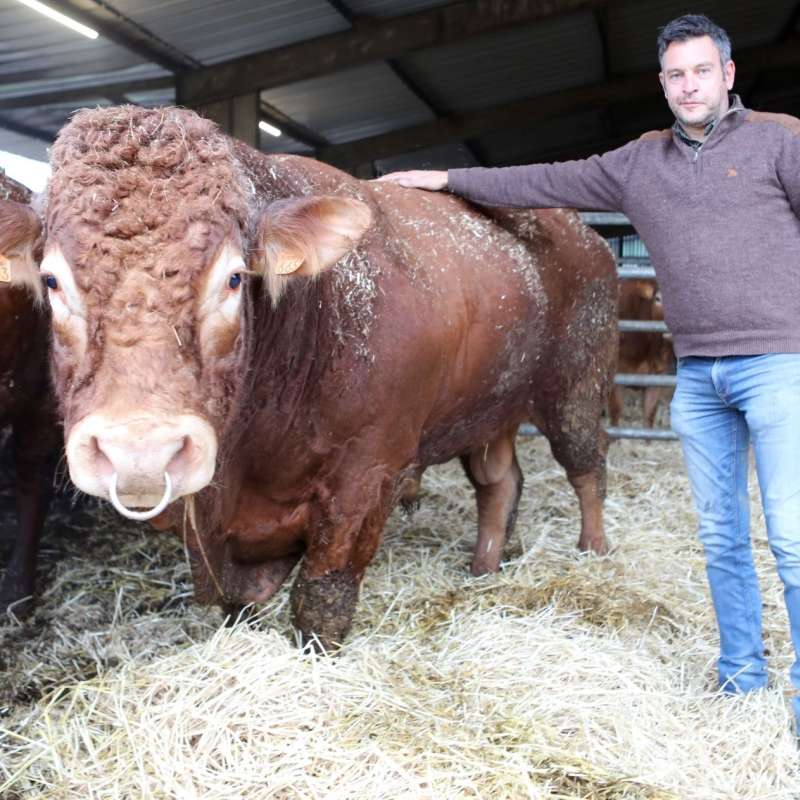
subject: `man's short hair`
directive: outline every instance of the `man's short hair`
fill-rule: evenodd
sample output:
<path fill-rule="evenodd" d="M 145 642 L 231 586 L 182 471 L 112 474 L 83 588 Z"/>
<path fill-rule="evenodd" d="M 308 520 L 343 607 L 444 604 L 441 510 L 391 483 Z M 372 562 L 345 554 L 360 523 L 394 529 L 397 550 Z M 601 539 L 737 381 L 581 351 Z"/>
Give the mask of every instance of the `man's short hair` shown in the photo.
<path fill-rule="evenodd" d="M 674 42 L 684 42 L 690 39 L 709 36 L 717 47 L 719 51 L 723 67 L 731 58 L 731 41 L 725 30 L 716 24 L 706 16 L 701 14 L 687 14 L 672 20 L 659 30 L 657 42 L 659 64 L 661 65 L 663 56 L 669 45 Z"/>

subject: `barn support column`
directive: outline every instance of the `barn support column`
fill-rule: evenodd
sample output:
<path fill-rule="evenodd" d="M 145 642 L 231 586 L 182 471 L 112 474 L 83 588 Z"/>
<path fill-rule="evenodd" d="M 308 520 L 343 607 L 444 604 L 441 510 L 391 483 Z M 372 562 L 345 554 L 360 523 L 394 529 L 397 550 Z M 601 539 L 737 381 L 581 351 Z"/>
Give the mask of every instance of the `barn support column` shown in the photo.
<path fill-rule="evenodd" d="M 259 93 L 251 93 L 221 101 L 195 106 L 196 110 L 203 116 L 212 120 L 218 124 L 223 131 L 257 149 L 259 137 L 258 127 L 259 117 Z"/>

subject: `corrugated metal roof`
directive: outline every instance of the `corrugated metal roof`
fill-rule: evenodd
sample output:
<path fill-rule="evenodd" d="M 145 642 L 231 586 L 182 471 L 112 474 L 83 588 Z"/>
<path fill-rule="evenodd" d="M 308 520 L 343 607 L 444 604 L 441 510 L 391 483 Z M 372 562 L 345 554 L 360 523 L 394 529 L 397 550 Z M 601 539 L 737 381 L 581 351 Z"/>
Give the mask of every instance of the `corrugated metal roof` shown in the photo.
<path fill-rule="evenodd" d="M 106 106 L 111 105 L 110 101 L 99 98 L 94 101 L 81 104 L 69 103 L 49 105 L 45 107 L 36 107 L 21 109 L 15 113 L 15 121 L 29 127 L 51 132 L 55 135 L 63 125 L 65 120 L 73 113 L 82 107 Z M 8 149 L 4 147 L 0 149 Z"/>
<path fill-rule="evenodd" d="M 28 83 L 18 84 L 6 83 L 1 85 L 0 94 L 1 99 L 30 95 L 40 92 L 49 92 L 77 88 L 98 86 L 110 83 L 122 83 L 144 79 L 165 77 L 171 75 L 166 70 L 151 64 L 143 64 L 122 70 L 111 72 L 86 73 L 63 78 L 55 78 Z"/>
<path fill-rule="evenodd" d="M 793 4 L 780 0 L 764 0 L 756 4 L 745 0 L 706 0 L 700 9 L 684 0 L 651 0 L 647 3 L 633 2 L 611 5 L 608 10 L 608 47 L 611 70 L 615 72 L 636 72 L 658 69 L 656 42 L 658 29 L 674 18 L 687 13 L 705 13 L 726 30 L 732 40 L 735 60 L 736 49 L 767 43 L 774 40 L 788 20 Z"/>
<path fill-rule="evenodd" d="M 272 0 L 268 2 L 254 2 L 250 0 L 114 0 L 114 6 L 123 13 L 196 60 L 206 65 L 348 29 L 349 23 L 325 0 Z"/>
<path fill-rule="evenodd" d="M 2 36 L 0 43 L 0 81 L 4 92 L 13 91 L 14 85 L 28 81 L 49 81 L 87 74 L 102 74 L 138 65 L 148 65 L 144 59 L 102 37 L 93 41 L 83 37 L 34 11 L 11 0 L 0 0 L 0 29 Z"/>
<path fill-rule="evenodd" d="M 345 70 L 262 92 L 262 97 L 288 116 L 321 134 L 333 144 L 358 139 L 433 119 L 434 115 L 426 105 L 408 89 L 385 63 L 377 63 Z"/>
<path fill-rule="evenodd" d="M 47 162 L 48 158 L 47 143 L 9 131 L 5 130 L 0 133 L 0 149 L 7 152 Z"/>
<path fill-rule="evenodd" d="M 657 69 L 654 44 L 658 27 L 677 15 L 692 10 L 684 0 L 625 0 L 610 3 L 598 13 L 557 14 L 542 21 L 398 57 L 392 66 L 380 61 L 264 91 L 264 100 L 315 134 L 335 144 L 361 139 L 433 120 L 438 113 L 464 113 L 571 88 L 601 83 L 613 76 Z M 105 0 L 97 6 L 114 9 L 193 61 L 210 64 L 347 30 L 353 17 L 384 19 L 449 5 L 450 0 L 156 0 Z M 92 43 L 11 0 L 0 0 L 0 101 L 33 94 L 170 76 L 170 72 L 103 38 Z M 605 107 L 604 125 L 596 125 L 596 116 L 576 113 L 559 122 L 535 125 L 528 134 L 516 131 L 481 136 L 479 151 L 490 164 L 530 158 L 550 147 L 550 138 L 559 146 L 578 145 L 589 137 L 596 141 L 640 132 L 652 120 L 667 118 L 654 76 L 654 97 Z M 707 0 L 702 10 L 729 29 L 735 49 L 775 43 L 797 5 L 795 0 L 768 0 L 755 4 L 741 0 Z M 46 130 L 60 126 L 66 113 L 80 106 L 111 102 L 115 97 L 94 97 L 91 92 L 71 103 L 56 103 L 44 108 L 0 108 L 0 118 Z M 775 87 L 760 106 L 778 110 L 785 97 L 796 109 L 800 102 L 796 67 L 760 79 L 758 88 Z M 0 128 L 0 147 L 42 156 L 43 144 Z M 127 95 L 131 101 L 149 105 L 174 103 L 174 90 L 156 88 Z M 262 149 L 309 152 L 309 147 L 284 134 L 277 138 L 261 134 Z M 792 26 L 800 33 L 800 19 Z"/>
<path fill-rule="evenodd" d="M 586 12 L 564 16 L 534 25 L 496 33 L 445 47 L 410 54 L 401 61 L 412 77 L 432 95 L 441 110 L 456 111 L 489 107 L 525 97 L 546 93 L 600 80 L 603 75 L 602 49 L 597 26 L 592 14 Z"/>
<path fill-rule="evenodd" d="M 128 100 L 132 103 L 148 107 L 172 105 L 175 103 L 175 92 L 173 87 L 158 91 L 136 92 L 127 94 Z"/>

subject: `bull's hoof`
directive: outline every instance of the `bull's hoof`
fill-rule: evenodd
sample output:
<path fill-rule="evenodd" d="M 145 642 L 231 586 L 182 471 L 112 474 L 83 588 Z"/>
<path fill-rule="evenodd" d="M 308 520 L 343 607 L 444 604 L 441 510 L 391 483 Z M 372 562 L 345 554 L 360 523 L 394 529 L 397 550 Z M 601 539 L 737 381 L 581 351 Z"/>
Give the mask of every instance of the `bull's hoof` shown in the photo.
<path fill-rule="evenodd" d="M 310 645 L 319 652 L 331 654 L 336 652 L 342 645 L 351 626 L 354 611 L 358 596 L 358 582 L 351 574 L 336 572 L 317 578 L 308 578 L 301 572 L 294 581 L 291 594 L 292 620 L 303 645 Z"/>
<path fill-rule="evenodd" d="M 610 551 L 610 547 L 606 538 L 604 536 L 600 537 L 588 538 L 580 537 L 577 546 L 581 552 L 591 552 L 599 556 L 607 555 Z"/>
<path fill-rule="evenodd" d="M 419 498 L 415 496 L 412 498 L 401 498 L 400 503 L 401 509 L 405 515 L 410 516 L 414 514 L 420 508 L 421 502 Z"/>
<path fill-rule="evenodd" d="M 500 566 L 500 559 L 498 558 L 492 559 L 484 557 L 485 558 L 474 558 L 471 564 L 470 571 L 472 576 L 479 577 L 488 574 L 498 573 Z"/>

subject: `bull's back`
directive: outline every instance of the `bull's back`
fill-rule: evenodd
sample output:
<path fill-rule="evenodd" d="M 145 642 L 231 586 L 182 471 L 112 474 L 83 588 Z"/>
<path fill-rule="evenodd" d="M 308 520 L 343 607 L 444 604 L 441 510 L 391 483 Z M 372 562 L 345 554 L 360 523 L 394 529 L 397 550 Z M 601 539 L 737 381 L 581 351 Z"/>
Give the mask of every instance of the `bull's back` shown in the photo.
<path fill-rule="evenodd" d="M 560 210 L 524 211 L 478 209 L 449 194 L 404 189 L 393 184 L 358 181 L 332 167 L 301 157 L 255 155 L 251 173 L 265 200 L 309 194 L 339 194 L 357 198 L 372 206 L 374 223 L 357 248 L 343 258 L 323 279 L 325 301 L 319 304 L 327 337 L 325 350 L 336 353 L 316 383 L 326 427 L 347 439 L 366 429 L 383 429 L 387 420 L 402 420 L 406 439 L 418 437 L 429 463 L 449 458 L 504 427 L 526 419 L 531 398 L 557 381 L 570 380 L 582 369 L 582 361 L 570 352 L 578 335 L 589 341 L 593 314 L 599 328 L 614 324 L 616 299 L 616 281 L 611 254 L 596 234 L 582 225 L 574 212 Z M 383 432 L 388 449 L 393 434 Z"/>
<path fill-rule="evenodd" d="M 595 308 L 600 337 L 611 337 L 616 300 L 613 258 L 602 240 L 580 223 L 574 212 L 558 210 L 537 211 L 479 210 L 450 195 L 413 191 L 373 184 L 387 239 L 392 239 L 399 261 L 394 267 L 407 282 L 407 291 L 395 293 L 396 299 L 405 296 L 410 308 L 400 299 L 381 322 L 391 335 L 391 327 L 415 325 L 414 337 L 422 354 L 435 354 L 436 365 L 422 365 L 418 357 L 406 366 L 410 373 L 433 375 L 436 383 L 428 393 L 429 404 L 423 430 L 423 452 L 432 461 L 444 459 L 528 418 L 532 399 L 554 381 L 554 370 L 570 371 L 569 345 L 578 321 L 585 330 L 583 310 L 575 305 L 583 299 Z M 580 366 L 573 358 L 576 377 Z"/>

